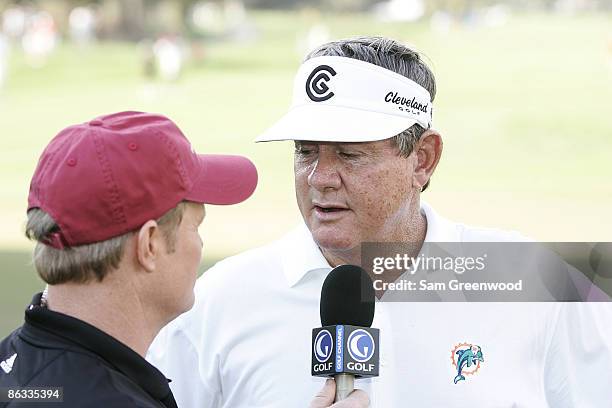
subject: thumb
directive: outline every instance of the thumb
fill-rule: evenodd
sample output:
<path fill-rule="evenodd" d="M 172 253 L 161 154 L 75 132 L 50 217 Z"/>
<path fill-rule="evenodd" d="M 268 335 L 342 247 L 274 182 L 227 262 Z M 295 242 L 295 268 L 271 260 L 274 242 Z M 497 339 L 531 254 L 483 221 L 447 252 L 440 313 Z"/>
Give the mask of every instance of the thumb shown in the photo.
<path fill-rule="evenodd" d="M 331 406 L 330 408 L 365 408 L 369 407 L 369 403 L 370 403 L 368 395 L 362 390 L 357 389 L 349 394 L 348 398 L 338 402 Z"/>
<path fill-rule="evenodd" d="M 326 408 L 330 407 L 333 403 L 335 396 L 336 387 L 334 379 L 328 379 L 324 386 L 314 398 L 310 404 L 310 408 Z"/>

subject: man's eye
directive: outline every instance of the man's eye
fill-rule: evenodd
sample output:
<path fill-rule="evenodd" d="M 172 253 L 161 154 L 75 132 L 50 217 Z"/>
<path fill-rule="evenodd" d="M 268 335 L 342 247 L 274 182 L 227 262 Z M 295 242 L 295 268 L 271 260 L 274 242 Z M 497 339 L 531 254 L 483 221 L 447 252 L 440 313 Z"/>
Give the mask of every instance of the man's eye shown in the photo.
<path fill-rule="evenodd" d="M 308 155 L 312 153 L 313 151 L 312 149 L 302 148 L 297 148 L 296 150 L 296 154 L 303 155 Z"/>
<path fill-rule="evenodd" d="M 343 158 L 352 159 L 350 158 L 355 158 L 359 155 L 352 153 L 344 152 L 340 152 L 339 155 Z"/>

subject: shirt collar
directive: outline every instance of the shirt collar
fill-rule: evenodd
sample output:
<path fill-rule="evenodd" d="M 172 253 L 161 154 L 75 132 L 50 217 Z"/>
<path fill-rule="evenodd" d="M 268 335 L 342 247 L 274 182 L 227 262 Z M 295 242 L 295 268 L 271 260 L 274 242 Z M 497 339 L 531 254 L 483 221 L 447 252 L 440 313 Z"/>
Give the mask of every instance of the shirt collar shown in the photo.
<path fill-rule="evenodd" d="M 282 267 L 289 286 L 293 288 L 305 275 L 314 270 L 323 269 L 331 270 L 331 267 L 318 247 L 306 225 L 303 223 L 292 231 L 282 240 Z"/>
<path fill-rule="evenodd" d="M 25 323 L 20 335 L 27 337 L 28 341 L 48 347 L 67 348 L 71 347 L 84 349 L 95 354 L 136 383 L 145 391 L 168 407 L 176 407 L 176 403 L 168 385 L 168 381 L 162 373 L 133 350 L 104 332 L 85 322 L 70 316 L 50 310 L 45 307 L 41 306 L 42 293 L 38 293 L 33 299 L 31 304 L 25 312 Z"/>
<path fill-rule="evenodd" d="M 294 287 L 309 273 L 313 271 L 322 269 L 331 270 L 331 267 L 318 247 L 306 225 L 302 223 L 281 240 L 282 266 L 287 282 L 290 287 Z M 438 215 L 433 208 L 425 202 L 421 201 L 420 211 L 425 216 L 427 221 L 427 229 L 425 242 L 459 242 L 459 235 L 456 226 L 456 224 Z"/>
<path fill-rule="evenodd" d="M 425 242 L 460 242 L 460 236 L 457 227 L 457 223 L 451 221 L 439 215 L 428 203 L 421 201 L 421 213 L 426 216 L 427 224 L 427 230 L 425 238 Z"/>

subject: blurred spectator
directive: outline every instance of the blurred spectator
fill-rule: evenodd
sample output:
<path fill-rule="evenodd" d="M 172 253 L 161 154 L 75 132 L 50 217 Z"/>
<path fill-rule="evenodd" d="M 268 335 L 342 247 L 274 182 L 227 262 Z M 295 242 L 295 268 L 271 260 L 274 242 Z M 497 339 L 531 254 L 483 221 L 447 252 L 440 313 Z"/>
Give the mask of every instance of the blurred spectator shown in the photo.
<path fill-rule="evenodd" d="M 246 9 L 242 0 L 228 0 L 223 2 L 203 1 L 196 2 L 191 9 L 190 16 L 190 21 L 195 31 L 201 35 L 217 37 L 224 37 L 235 41 L 246 42 L 251 42 L 257 38 L 257 29 L 253 24 L 248 21 Z"/>
<path fill-rule="evenodd" d="M 25 31 L 26 25 L 26 12 L 22 7 L 16 6 L 6 9 L 2 15 L 2 30 L 9 38 L 14 39 L 18 39 L 22 37 Z"/>
<path fill-rule="evenodd" d="M 224 3 L 224 14 L 229 28 L 234 29 L 238 28 L 244 24 L 246 20 L 246 10 L 243 2 L 239 0 L 229 0 Z"/>
<path fill-rule="evenodd" d="M 48 56 L 52 53 L 56 46 L 58 40 L 58 36 L 56 26 L 52 16 L 48 13 L 40 10 L 28 18 L 25 33 L 22 38 L 22 46 L 27 58 L 29 64 L 36 67 L 42 66 L 46 63 Z"/>
<path fill-rule="evenodd" d="M 153 54 L 154 54 L 157 72 L 162 80 L 172 81 L 178 79 L 183 68 L 184 56 L 184 48 L 182 40 L 178 37 L 172 36 L 165 36 L 158 39 L 153 45 Z"/>
<path fill-rule="evenodd" d="M 247 18 L 247 13 L 243 2 L 238 0 L 229 0 L 224 3 L 224 14 L 226 21 L 228 33 L 232 40 L 245 43 L 256 41 L 258 35 L 258 31 L 255 25 L 250 22 Z"/>
<path fill-rule="evenodd" d="M 86 45 L 95 40 L 96 16 L 94 9 L 91 7 L 76 7 L 70 12 L 69 19 L 70 37 L 73 42 L 80 45 Z"/>
<path fill-rule="evenodd" d="M 425 5 L 423 0 L 390 0 L 377 4 L 373 7 L 372 11 L 375 17 L 381 21 L 392 22 L 402 22 L 406 21 L 411 22 L 420 19 L 425 13 Z"/>
<path fill-rule="evenodd" d="M 201 34 L 216 35 L 222 34 L 226 28 L 223 12 L 219 4 L 207 1 L 200 1 L 193 6 L 191 14 L 191 20 L 195 29 Z"/>

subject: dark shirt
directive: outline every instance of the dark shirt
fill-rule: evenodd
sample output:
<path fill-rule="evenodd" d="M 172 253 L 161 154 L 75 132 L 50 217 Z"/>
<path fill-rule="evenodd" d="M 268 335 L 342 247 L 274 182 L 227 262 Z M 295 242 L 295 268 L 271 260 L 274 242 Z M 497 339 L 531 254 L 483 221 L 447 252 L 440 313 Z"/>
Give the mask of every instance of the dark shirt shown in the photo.
<path fill-rule="evenodd" d="M 0 407 L 80 407 L 177 407 L 176 403 L 164 375 L 133 350 L 109 335 L 87 323 L 75 318 L 41 307 L 41 293 L 35 296 L 25 313 L 25 323 L 0 343 L 0 362 L 4 362 L 0 370 L 0 388 L 49 387 L 63 387 L 63 403 L 42 402 L 0 402 Z"/>

